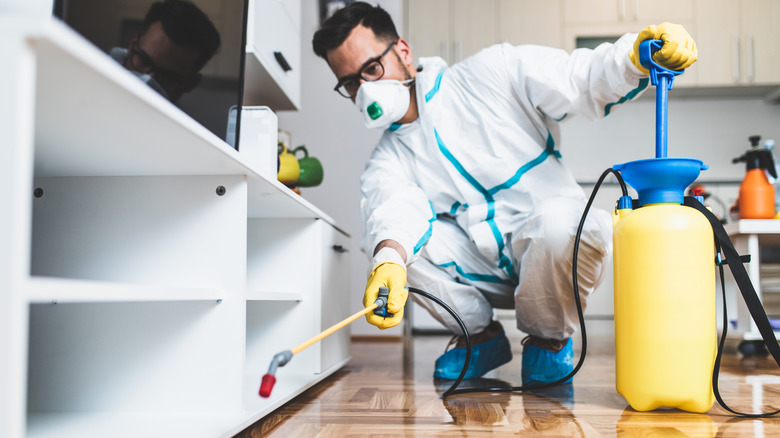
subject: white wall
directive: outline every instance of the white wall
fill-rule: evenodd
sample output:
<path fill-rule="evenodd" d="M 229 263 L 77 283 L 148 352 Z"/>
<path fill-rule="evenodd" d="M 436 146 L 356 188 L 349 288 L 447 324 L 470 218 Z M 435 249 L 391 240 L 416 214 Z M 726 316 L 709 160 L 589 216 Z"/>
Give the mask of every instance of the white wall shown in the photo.
<path fill-rule="evenodd" d="M 352 311 L 359 311 L 367 273 L 367 257 L 359 251 L 359 242 L 364 229 L 359 212 L 359 176 L 381 132 L 364 128 L 352 103 L 334 93 L 335 78 L 323 60 L 316 58 L 311 49 L 311 38 L 318 25 L 318 1 L 304 1 L 302 7 L 302 68 L 302 108 L 299 112 L 279 112 L 279 127 L 292 133 L 293 145 L 306 144 L 310 153 L 322 159 L 326 177 L 320 187 L 303 189 L 303 196 L 332 216 L 352 235 Z M 730 159 L 741 154 L 747 147 L 747 136 L 757 134 L 780 141 L 780 105 L 767 105 L 761 99 L 739 98 L 679 98 L 673 89 L 670 93 L 669 122 L 669 155 L 703 159 L 711 168 L 700 176 L 703 181 L 740 180 L 744 172 L 744 165 L 732 165 Z M 628 103 L 604 120 L 594 122 L 575 118 L 563 124 L 561 149 L 564 159 L 579 181 L 594 182 L 604 169 L 618 163 L 652 157 L 654 153 L 655 90 L 651 89 L 638 101 Z M 590 299 L 589 313 L 598 315 L 611 314 L 611 287 L 605 287 L 596 292 L 599 296 Z M 403 37 L 403 0 L 386 0 L 378 2 L 392 15 Z M 381 332 L 361 320 L 351 325 L 353 334 L 401 334 L 397 328 Z M 606 200 L 603 195 L 598 205 L 610 205 L 611 199 Z"/>
<path fill-rule="evenodd" d="M 780 141 L 780 105 L 771 105 L 758 98 L 675 98 L 675 88 L 670 93 L 669 110 L 668 155 L 701 159 L 711 167 L 700 175 L 701 181 L 728 180 L 741 180 L 745 170 L 744 163 L 737 165 L 731 163 L 731 159 L 742 154 L 749 147 L 748 136 L 755 134 Z M 579 181 L 595 181 L 603 170 L 611 165 L 634 160 L 655 157 L 655 88 L 651 87 L 639 100 L 625 104 L 604 119 L 593 122 L 580 118 L 575 118 L 562 124 L 562 141 L 561 150 L 564 161 Z"/>

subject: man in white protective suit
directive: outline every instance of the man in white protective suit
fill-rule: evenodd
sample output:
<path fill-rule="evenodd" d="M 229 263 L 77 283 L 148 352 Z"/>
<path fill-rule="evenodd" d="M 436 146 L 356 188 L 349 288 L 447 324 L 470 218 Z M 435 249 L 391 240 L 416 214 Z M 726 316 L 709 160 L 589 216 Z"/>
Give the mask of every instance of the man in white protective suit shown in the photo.
<path fill-rule="evenodd" d="M 443 299 L 460 315 L 472 338 L 472 357 L 466 378 L 476 378 L 512 359 L 511 347 L 501 325 L 493 319 L 493 308 L 515 308 L 518 329 L 530 335 L 523 340 L 522 379 L 524 385 L 557 381 L 573 370 L 572 336 L 579 325 L 573 292 L 572 257 L 574 238 L 586 201 L 585 194 L 562 163 L 559 154 L 560 123 L 575 116 L 598 120 L 648 88 L 648 71 L 639 64 L 637 48 L 644 39 L 662 39 L 664 44 L 653 59 L 664 67 L 677 70 L 689 67 L 698 56 L 694 41 L 683 27 L 671 23 L 649 26 L 638 34 L 626 34 L 613 44 L 569 52 L 540 46 L 499 44 L 488 48 L 450 67 L 440 58 L 423 58 L 415 69 L 410 45 L 398 35 L 390 16 L 379 7 L 357 1 L 333 14 L 313 36 L 314 53 L 326 60 L 338 80 L 336 91 L 355 102 L 368 127 L 385 129 L 361 177 L 361 210 L 367 227 L 362 246 L 372 258 L 363 304 L 373 305 L 380 286 L 389 287 L 388 317 L 369 314 L 367 320 L 382 329 L 397 325 L 401 320 L 410 284 Z M 585 223 L 579 250 L 578 280 L 582 302 L 598 286 L 611 259 L 611 217 L 606 211 L 593 211 Z M 436 360 L 434 378 L 456 379 L 465 361 L 465 340 L 458 336 L 450 349 Z M 417 301 L 454 334 L 461 333 L 456 321 L 442 309 L 426 300 Z"/>

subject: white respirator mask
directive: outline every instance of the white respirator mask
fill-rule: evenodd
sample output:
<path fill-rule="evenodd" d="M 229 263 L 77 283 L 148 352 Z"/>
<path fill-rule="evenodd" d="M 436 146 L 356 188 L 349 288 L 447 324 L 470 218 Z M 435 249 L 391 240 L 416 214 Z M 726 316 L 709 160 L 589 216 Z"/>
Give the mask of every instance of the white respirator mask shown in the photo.
<path fill-rule="evenodd" d="M 355 102 L 363 117 L 364 123 L 367 128 L 379 128 L 386 129 L 405 115 L 408 110 L 410 102 L 410 90 L 408 84 L 415 80 L 409 79 L 404 81 L 392 80 L 382 80 L 363 83 L 358 90 Z"/>
<path fill-rule="evenodd" d="M 133 74 L 150 87 L 167 99 L 169 99 L 167 92 L 164 89 L 152 76 L 146 73 L 137 72 L 132 70 L 128 70 Z M 129 50 L 124 48 L 115 47 L 110 50 L 109 54 L 115 61 L 124 66 L 128 56 L 129 56 Z"/>

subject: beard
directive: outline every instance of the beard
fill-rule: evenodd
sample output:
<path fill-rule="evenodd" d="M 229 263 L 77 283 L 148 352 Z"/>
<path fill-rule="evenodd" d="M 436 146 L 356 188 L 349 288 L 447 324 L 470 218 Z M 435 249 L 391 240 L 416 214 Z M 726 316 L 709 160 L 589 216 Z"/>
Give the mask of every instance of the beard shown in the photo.
<path fill-rule="evenodd" d="M 397 52 L 394 51 L 392 52 L 395 57 L 397 64 L 401 69 L 403 72 L 404 76 L 404 80 L 408 80 L 413 79 L 413 77 L 407 65 L 405 65 Z M 411 87 L 415 86 L 414 85 L 414 82 L 412 82 Z"/>

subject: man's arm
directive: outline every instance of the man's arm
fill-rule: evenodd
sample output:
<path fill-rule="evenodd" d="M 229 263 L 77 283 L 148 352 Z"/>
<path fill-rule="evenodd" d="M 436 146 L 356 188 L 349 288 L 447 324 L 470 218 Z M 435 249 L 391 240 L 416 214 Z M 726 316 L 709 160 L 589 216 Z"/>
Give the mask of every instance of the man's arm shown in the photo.
<path fill-rule="evenodd" d="M 402 246 L 398 243 L 392 240 L 384 240 L 379 243 L 374 250 L 373 255 L 374 256 L 383 248 L 388 247 L 393 249 L 397 251 L 405 263 L 407 262 L 407 257 L 406 252 Z"/>
<path fill-rule="evenodd" d="M 624 35 L 613 44 L 603 44 L 594 49 L 577 49 L 569 53 L 562 50 L 529 45 L 513 47 L 502 45 L 507 74 L 518 96 L 527 95 L 533 107 L 556 120 L 562 119 L 567 115 L 578 115 L 593 120 L 605 117 L 626 101 L 635 99 L 647 86 L 647 70 L 636 66 L 634 62 L 636 48 L 643 39 L 662 39 L 665 47 L 654 55 L 656 62 L 668 68 L 686 68 L 696 60 L 695 43 L 682 26 L 666 23 L 659 26 L 649 26 L 638 35 L 630 33 Z"/>

